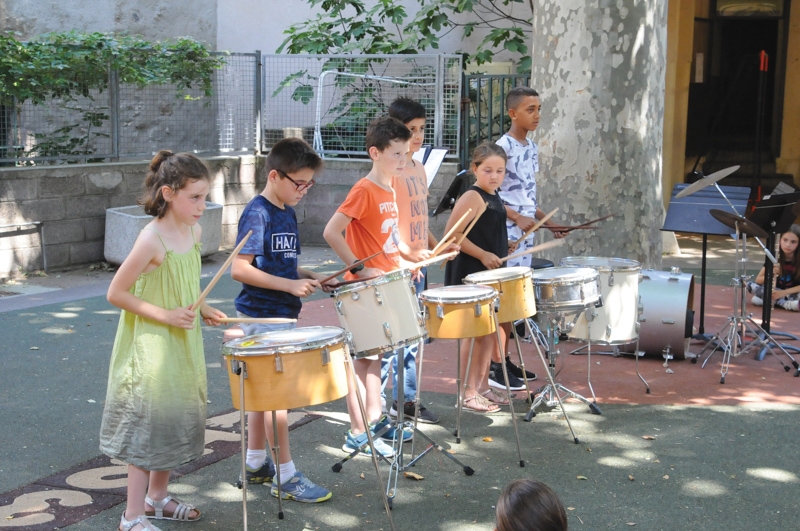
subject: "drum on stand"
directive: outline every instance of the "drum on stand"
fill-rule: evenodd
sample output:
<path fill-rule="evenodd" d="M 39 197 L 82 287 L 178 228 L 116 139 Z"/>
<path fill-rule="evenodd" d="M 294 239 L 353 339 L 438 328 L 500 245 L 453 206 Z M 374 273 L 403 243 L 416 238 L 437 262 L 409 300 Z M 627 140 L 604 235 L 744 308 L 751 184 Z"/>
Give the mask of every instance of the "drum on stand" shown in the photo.
<path fill-rule="evenodd" d="M 497 316 L 499 323 L 508 323 L 529 317 L 536 313 L 535 301 L 531 276 L 531 269 L 526 267 L 510 267 L 484 271 L 467 275 L 464 279 L 464 284 L 485 285 L 493 288 L 498 292 L 499 300 L 499 308 Z"/>
<path fill-rule="evenodd" d="M 640 275 L 641 266 L 638 261 L 619 258 L 589 257 L 565 257 L 560 262 L 560 266 L 575 267 L 588 267 L 597 271 L 599 275 L 602 303 L 601 307 L 591 309 L 592 317 L 591 328 L 587 318 L 587 311 L 581 314 L 568 335 L 573 338 L 608 345 L 619 345 L 635 341 L 638 336 L 637 325 Z"/>
<path fill-rule="evenodd" d="M 639 288 L 641 311 L 639 319 L 640 325 L 639 349 L 647 354 L 658 355 L 669 354 L 675 359 L 685 359 L 693 333 L 694 313 L 694 278 L 692 274 L 666 271 L 644 270 Z"/>
<path fill-rule="evenodd" d="M 335 306 L 340 325 L 352 334 L 354 358 L 363 358 L 393 351 L 401 347 L 415 343 L 426 337 L 423 318 L 411 279 L 411 273 L 407 270 L 399 270 L 377 278 L 344 286 L 333 291 L 332 295 L 335 299 Z"/>
<path fill-rule="evenodd" d="M 247 411 L 275 411 L 316 405 L 339 399 L 348 393 L 345 359 L 346 332 L 340 328 L 329 326 L 314 326 L 271 332 L 232 339 L 225 343 L 222 350 L 230 383 L 234 408 L 241 409 L 239 373 L 243 370 L 244 406 Z"/>
<path fill-rule="evenodd" d="M 581 267 L 555 267 L 532 271 L 532 278 L 536 303 L 540 310 L 566 312 L 583 309 L 598 302 L 600 296 L 599 275 L 595 269 Z"/>
<path fill-rule="evenodd" d="M 426 290 L 419 297 L 424 307 L 424 321 L 427 327 L 428 335 L 433 338 L 454 339 L 461 339 L 479 337 L 494 333 L 496 329 L 492 306 L 498 295 L 497 291 L 492 287 L 480 285 L 454 285 Z"/>

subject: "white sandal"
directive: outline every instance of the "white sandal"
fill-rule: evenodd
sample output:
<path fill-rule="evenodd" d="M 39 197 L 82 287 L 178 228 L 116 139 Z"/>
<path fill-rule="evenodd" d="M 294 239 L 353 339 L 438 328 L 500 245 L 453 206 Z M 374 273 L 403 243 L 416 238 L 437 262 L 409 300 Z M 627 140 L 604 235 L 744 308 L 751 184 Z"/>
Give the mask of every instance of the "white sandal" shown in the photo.
<path fill-rule="evenodd" d="M 122 529 L 122 531 L 129 531 L 137 525 L 142 525 L 142 531 L 161 531 L 161 529 L 155 526 L 150 523 L 146 516 L 141 515 L 129 522 L 125 517 L 124 511 L 120 522 L 120 526 Z"/>
<path fill-rule="evenodd" d="M 192 505 L 183 502 L 178 499 L 168 495 L 162 500 L 156 501 L 147 496 L 145 498 L 146 503 L 154 508 L 152 511 L 146 511 L 145 513 L 148 518 L 191 522 L 200 520 L 201 512 Z M 172 510 L 170 515 L 164 515 L 164 509 L 170 501 L 176 502 L 177 506 Z M 194 510 L 197 514 L 194 518 L 190 518 L 189 515 Z"/>

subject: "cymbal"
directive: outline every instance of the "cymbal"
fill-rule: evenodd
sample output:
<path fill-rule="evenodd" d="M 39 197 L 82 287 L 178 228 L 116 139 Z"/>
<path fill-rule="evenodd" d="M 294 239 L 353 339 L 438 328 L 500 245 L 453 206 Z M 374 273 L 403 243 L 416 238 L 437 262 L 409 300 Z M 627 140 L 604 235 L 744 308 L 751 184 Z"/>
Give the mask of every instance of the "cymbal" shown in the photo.
<path fill-rule="evenodd" d="M 759 226 L 743 217 L 724 211 L 716 209 L 711 209 L 710 214 L 716 219 L 727 226 L 735 230 L 737 225 L 740 233 L 759 238 L 767 238 L 767 233 Z"/>
<path fill-rule="evenodd" d="M 704 177 L 685 188 L 676 194 L 675 198 L 682 198 L 713 184 L 738 170 L 741 166 L 737 165 L 723 169 Z"/>

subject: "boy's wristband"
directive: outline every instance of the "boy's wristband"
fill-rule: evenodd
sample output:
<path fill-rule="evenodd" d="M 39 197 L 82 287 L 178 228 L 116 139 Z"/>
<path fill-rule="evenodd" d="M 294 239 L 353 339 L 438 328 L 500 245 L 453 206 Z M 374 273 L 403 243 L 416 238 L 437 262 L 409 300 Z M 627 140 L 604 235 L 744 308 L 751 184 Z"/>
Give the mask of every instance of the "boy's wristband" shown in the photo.
<path fill-rule="evenodd" d="M 362 262 L 348 271 L 352 274 L 356 274 L 362 270 L 364 269 L 364 265 Z M 358 260 L 355 261 L 358 262 Z"/>

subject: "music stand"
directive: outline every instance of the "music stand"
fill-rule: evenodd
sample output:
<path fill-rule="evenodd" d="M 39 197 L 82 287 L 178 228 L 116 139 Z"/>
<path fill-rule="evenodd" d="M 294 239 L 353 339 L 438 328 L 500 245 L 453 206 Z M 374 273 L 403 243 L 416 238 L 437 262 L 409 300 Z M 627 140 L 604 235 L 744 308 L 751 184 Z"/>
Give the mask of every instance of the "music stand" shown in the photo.
<path fill-rule="evenodd" d="M 710 209 L 720 209 L 729 210 L 729 205 L 725 197 L 726 196 L 741 215 L 745 212 L 750 194 L 750 187 L 718 186 L 708 187 L 681 198 L 674 197 L 691 184 L 680 183 L 675 185 L 673 189 L 664 224 L 661 230 L 702 235 L 701 283 L 700 312 L 698 334 L 694 335 L 693 339 L 709 340 L 705 333 L 704 326 L 705 294 L 707 263 L 707 235 L 731 235 L 731 228 L 716 220 L 710 213 Z"/>
<path fill-rule="evenodd" d="M 800 199 L 800 191 L 791 193 L 775 193 L 764 197 L 754 205 L 754 209 L 749 219 L 768 233 L 766 247 L 772 252 L 775 248 L 776 234 L 786 232 L 796 219 L 794 211 Z M 799 338 L 791 333 L 770 331 L 770 325 L 772 305 L 773 274 L 773 265 L 770 259 L 766 256 L 764 266 L 765 270 L 763 306 L 762 311 L 762 322 L 761 327 L 768 333 L 774 337 L 779 336 L 795 340 Z M 755 358 L 760 361 L 764 359 L 767 348 L 762 348 Z M 800 353 L 800 348 L 787 345 L 781 345 L 786 349 Z"/>

